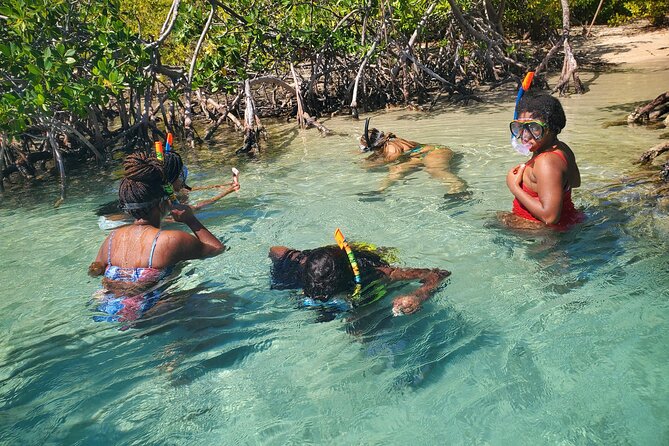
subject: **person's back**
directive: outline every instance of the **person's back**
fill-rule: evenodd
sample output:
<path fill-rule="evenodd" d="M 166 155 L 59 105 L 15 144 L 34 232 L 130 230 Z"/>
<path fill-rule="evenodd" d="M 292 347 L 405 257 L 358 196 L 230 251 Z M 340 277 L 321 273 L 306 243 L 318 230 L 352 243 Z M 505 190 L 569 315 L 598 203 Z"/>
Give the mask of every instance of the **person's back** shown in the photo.
<path fill-rule="evenodd" d="M 164 278 L 172 266 L 181 261 L 209 257 L 220 254 L 224 249 L 223 244 L 200 223 L 193 213 L 190 207 L 182 205 L 170 205 L 163 187 L 164 177 L 161 163 L 152 156 L 145 154 L 129 155 L 124 164 L 126 175 L 119 187 L 119 197 L 122 208 L 135 219 L 133 224 L 113 230 L 101 245 L 97 257 L 89 269 L 89 273 L 94 276 L 104 274 L 104 284 L 108 287 L 118 286 L 122 288 L 140 283 L 152 283 Z M 195 235 L 179 230 L 160 230 L 161 217 L 169 210 L 175 221 L 186 223 Z"/>

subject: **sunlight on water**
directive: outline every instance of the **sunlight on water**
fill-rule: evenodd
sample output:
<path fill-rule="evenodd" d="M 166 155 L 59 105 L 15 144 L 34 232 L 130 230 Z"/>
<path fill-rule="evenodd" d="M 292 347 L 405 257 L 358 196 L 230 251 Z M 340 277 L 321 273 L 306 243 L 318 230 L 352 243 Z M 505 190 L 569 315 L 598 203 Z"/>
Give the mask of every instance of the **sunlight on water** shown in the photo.
<path fill-rule="evenodd" d="M 366 171 L 356 144 L 364 123 L 341 117 L 323 121 L 336 135 L 322 139 L 315 130 L 296 131 L 292 123 L 269 125 L 268 152 L 259 160 L 230 159 L 238 142 L 220 142 L 185 155 L 194 185 L 228 181 L 233 162 L 241 171 L 241 191 L 202 211 L 199 216 L 231 249 L 217 258 L 186 264 L 178 277 L 166 284 L 165 298 L 124 331 L 121 324 L 93 322 L 92 296 L 100 282 L 84 274 L 105 235 L 97 226 L 95 207 L 114 198 L 116 186 L 110 174 L 72 177 L 69 198 L 59 209 L 52 209 L 58 185 L 7 193 L 0 206 L 0 282 L 3 286 L 0 357 L 0 443 L 17 444 L 667 444 L 669 385 L 665 368 L 669 359 L 667 218 L 639 199 L 650 190 L 625 182 L 639 153 L 656 144 L 661 130 L 620 126 L 604 128 L 606 122 L 624 118 L 635 104 L 654 98 L 667 77 L 665 65 L 642 72 L 619 71 L 595 76 L 584 74 L 590 93 L 562 100 L 569 120 L 561 137 L 575 149 L 584 182 L 574 193 L 575 202 L 589 218 L 571 233 L 531 234 L 507 230 L 496 225 L 495 212 L 510 209 L 512 199 L 504 183 L 507 170 L 524 159 L 510 148 L 507 126 L 512 113 L 511 91 L 503 102 L 444 107 L 429 113 L 402 110 L 373 114 L 371 125 L 415 141 L 448 145 L 457 153 L 455 171 L 467 184 L 471 196 L 462 200 L 445 197 L 446 187 L 419 170 L 381 194 L 376 191 L 387 173 L 383 168 Z M 269 290 L 269 246 L 280 244 L 302 249 L 331 244 L 337 226 L 351 239 L 398 248 L 401 265 L 451 269 L 449 282 L 415 316 L 391 317 L 391 298 L 408 288 L 390 288 L 390 296 L 369 307 L 325 323 L 316 323 L 316 312 L 298 308 L 298 293 Z M 193 194 L 195 199 L 210 196 L 204 191 Z"/>

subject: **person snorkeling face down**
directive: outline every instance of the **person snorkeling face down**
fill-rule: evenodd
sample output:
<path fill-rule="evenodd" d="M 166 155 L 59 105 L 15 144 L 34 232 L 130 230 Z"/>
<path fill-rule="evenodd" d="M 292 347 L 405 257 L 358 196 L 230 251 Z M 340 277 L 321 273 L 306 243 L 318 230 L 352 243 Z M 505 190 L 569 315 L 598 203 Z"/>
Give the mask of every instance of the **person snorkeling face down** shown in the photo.
<path fill-rule="evenodd" d="M 272 262 L 272 289 L 303 289 L 305 296 L 325 302 L 339 293 L 352 293 L 356 286 L 354 274 L 346 252 L 334 245 L 301 251 L 282 246 L 270 247 L 269 256 Z M 391 281 L 421 281 L 421 287 L 409 294 L 397 297 L 393 301 L 393 315 L 412 314 L 419 309 L 421 304 L 431 296 L 446 277 L 450 275 L 450 271 L 435 269 L 407 268 L 392 267 L 377 254 L 370 251 L 353 249 L 360 272 L 363 287 L 370 282 L 380 279 Z M 351 303 L 354 307 L 362 304 L 352 297 Z"/>

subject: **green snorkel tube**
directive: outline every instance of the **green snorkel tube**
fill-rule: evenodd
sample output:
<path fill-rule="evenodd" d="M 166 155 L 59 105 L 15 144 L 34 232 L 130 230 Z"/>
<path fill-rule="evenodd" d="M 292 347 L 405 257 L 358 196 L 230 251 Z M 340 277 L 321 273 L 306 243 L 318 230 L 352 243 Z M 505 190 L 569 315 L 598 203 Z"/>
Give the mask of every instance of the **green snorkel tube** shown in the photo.
<path fill-rule="evenodd" d="M 340 229 L 338 227 L 335 231 L 334 237 L 339 247 L 345 251 L 349 261 L 354 275 L 355 287 L 352 295 L 351 296 L 351 300 L 355 307 L 365 306 L 375 302 L 383 297 L 386 294 L 380 292 L 369 299 L 363 302 L 361 293 L 362 289 L 362 282 L 359 267 L 353 251 Z"/>

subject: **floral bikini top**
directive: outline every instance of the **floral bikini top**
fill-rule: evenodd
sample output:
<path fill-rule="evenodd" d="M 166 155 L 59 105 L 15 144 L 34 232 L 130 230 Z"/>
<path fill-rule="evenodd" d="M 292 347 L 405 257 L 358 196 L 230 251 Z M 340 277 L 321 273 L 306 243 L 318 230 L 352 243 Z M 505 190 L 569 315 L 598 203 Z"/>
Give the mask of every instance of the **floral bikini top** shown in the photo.
<path fill-rule="evenodd" d="M 153 241 L 148 262 L 148 267 L 122 267 L 111 265 L 111 252 L 112 242 L 115 231 L 112 231 L 109 237 L 108 244 L 108 251 L 107 266 L 104 274 L 104 278 L 111 281 L 136 283 L 157 282 L 168 276 L 172 272 L 172 267 L 168 267 L 163 269 L 153 268 L 152 261 L 158 237 L 162 231 L 157 232 Z"/>

